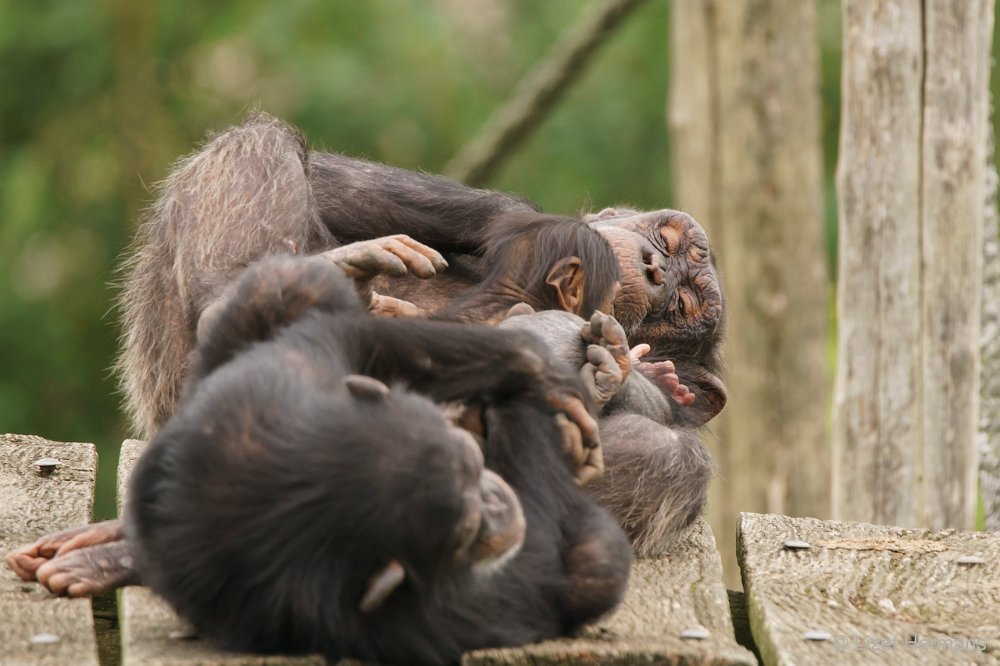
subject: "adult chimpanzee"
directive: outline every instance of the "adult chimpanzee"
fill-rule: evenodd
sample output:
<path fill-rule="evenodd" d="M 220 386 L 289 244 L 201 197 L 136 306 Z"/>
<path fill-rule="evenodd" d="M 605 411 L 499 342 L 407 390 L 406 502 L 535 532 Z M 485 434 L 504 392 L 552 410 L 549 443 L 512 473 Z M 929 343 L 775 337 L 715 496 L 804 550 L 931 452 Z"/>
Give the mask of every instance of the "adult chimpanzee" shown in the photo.
<path fill-rule="evenodd" d="M 164 597 L 205 636 L 232 648 L 274 652 L 321 652 L 333 660 L 345 656 L 395 663 L 451 663 L 471 648 L 520 644 L 568 633 L 612 609 L 620 601 L 628 576 L 632 548 L 612 517 L 579 490 L 573 480 L 574 461 L 562 450 L 552 405 L 558 405 L 588 434 L 597 434 L 585 388 L 570 367 L 548 360 L 550 351 L 529 333 L 438 322 L 378 319 L 366 314 L 352 284 L 336 269 L 320 259 L 271 258 L 246 271 L 200 335 L 190 377 L 176 413 L 160 430 L 139 462 L 130 484 L 126 540 L 74 551 L 79 562 L 120 564 L 130 545 L 143 581 Z M 481 448 L 471 434 L 448 423 L 437 402 L 458 401 L 482 414 Z M 80 581 L 80 571 L 59 574 Z"/>
<path fill-rule="evenodd" d="M 260 116 L 213 139 L 200 151 L 181 161 L 167 180 L 150 218 L 142 227 L 128 266 L 122 299 L 125 333 L 120 367 L 129 410 L 141 434 L 149 437 L 172 412 L 194 343 L 195 328 L 200 315 L 249 264 L 262 257 L 285 252 L 324 254 L 357 280 L 375 310 L 406 311 L 405 305 L 371 292 L 372 280 L 379 272 L 425 278 L 440 272 L 447 265 L 440 251 L 453 263 L 452 269 L 418 285 L 408 279 L 378 282 L 378 288 L 434 313 L 461 291 L 480 282 L 485 273 L 481 256 L 485 232 L 495 220 L 509 213 L 536 214 L 536 206 L 505 194 L 468 187 L 440 177 L 398 169 L 340 155 L 308 152 L 300 135 L 274 119 Z M 675 211 L 642 212 L 607 210 L 586 219 L 610 241 L 621 267 L 621 287 L 614 309 L 634 344 L 650 343 L 649 361 L 673 360 L 679 375 L 697 399 L 676 418 L 698 426 L 720 410 L 725 400 L 725 389 L 716 377 L 723 302 L 704 233 L 690 217 Z M 383 237 L 403 233 L 413 239 Z"/>

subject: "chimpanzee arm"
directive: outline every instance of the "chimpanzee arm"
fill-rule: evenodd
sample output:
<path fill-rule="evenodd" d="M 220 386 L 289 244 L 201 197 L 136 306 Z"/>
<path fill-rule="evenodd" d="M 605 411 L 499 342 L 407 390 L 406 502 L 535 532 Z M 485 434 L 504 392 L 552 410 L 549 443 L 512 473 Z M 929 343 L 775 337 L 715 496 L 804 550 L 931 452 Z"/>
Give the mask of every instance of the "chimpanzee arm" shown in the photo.
<path fill-rule="evenodd" d="M 335 154 L 311 153 L 309 157 L 308 178 L 323 224 L 335 238 L 344 243 L 370 239 L 393 234 L 405 234 L 440 251 L 476 254 L 481 248 L 484 225 L 502 213 L 538 211 L 534 205 L 510 195 L 470 187 L 445 178 L 401 169 Z"/>
<path fill-rule="evenodd" d="M 356 361 L 361 371 L 384 381 L 402 381 L 437 401 L 495 401 L 526 393 L 549 400 L 559 394 L 592 410 L 591 401 L 577 373 L 570 367 L 553 358 L 542 340 L 531 333 L 501 330 L 489 327 L 420 320 L 390 320 L 367 317 L 346 317 L 341 330 L 333 332 Z"/>

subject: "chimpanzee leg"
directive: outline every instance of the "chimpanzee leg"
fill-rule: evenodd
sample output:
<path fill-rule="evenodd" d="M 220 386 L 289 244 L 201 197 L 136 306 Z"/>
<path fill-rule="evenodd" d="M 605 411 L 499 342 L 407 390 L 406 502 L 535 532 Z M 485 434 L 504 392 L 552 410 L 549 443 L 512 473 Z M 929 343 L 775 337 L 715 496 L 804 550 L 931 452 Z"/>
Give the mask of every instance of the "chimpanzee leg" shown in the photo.
<path fill-rule="evenodd" d="M 600 425 L 607 473 L 588 488 L 602 506 L 606 507 L 630 536 L 637 554 L 641 556 L 654 556 L 662 553 L 680 530 L 692 522 L 702 511 L 713 469 L 709 453 L 693 429 L 670 428 L 638 415 L 621 413 L 601 418 Z"/>
<path fill-rule="evenodd" d="M 369 317 L 353 317 L 335 334 L 359 368 L 364 368 L 366 374 L 384 381 L 404 381 L 416 390 L 439 402 L 490 403 L 526 394 L 543 401 L 566 415 L 580 431 L 582 451 L 574 451 L 582 461 L 580 471 L 598 472 L 603 469 L 596 422 L 593 417 L 591 400 L 578 374 L 569 366 L 551 359 L 551 354 L 539 338 L 523 332 L 434 321 L 377 319 Z"/>

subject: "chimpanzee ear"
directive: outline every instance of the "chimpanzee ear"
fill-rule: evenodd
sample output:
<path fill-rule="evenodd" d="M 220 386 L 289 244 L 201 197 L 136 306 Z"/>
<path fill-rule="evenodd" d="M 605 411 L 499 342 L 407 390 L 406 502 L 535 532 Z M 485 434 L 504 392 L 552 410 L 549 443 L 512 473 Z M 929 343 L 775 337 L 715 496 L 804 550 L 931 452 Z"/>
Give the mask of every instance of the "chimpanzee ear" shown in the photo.
<path fill-rule="evenodd" d="M 373 402 L 383 400 L 390 394 L 390 390 L 383 382 L 368 376 L 351 374 L 345 377 L 344 381 L 347 389 L 354 397 L 359 399 Z"/>
<path fill-rule="evenodd" d="M 377 572 L 369 579 L 367 588 L 359 606 L 361 613 L 369 613 L 379 608 L 391 594 L 405 580 L 405 570 L 397 560 L 391 560 L 384 568 Z"/>
<path fill-rule="evenodd" d="M 584 290 L 584 272 L 581 259 L 575 256 L 561 258 L 551 268 L 546 278 L 546 283 L 554 288 L 561 309 L 570 312 L 580 314 L 576 312 L 583 302 Z"/>

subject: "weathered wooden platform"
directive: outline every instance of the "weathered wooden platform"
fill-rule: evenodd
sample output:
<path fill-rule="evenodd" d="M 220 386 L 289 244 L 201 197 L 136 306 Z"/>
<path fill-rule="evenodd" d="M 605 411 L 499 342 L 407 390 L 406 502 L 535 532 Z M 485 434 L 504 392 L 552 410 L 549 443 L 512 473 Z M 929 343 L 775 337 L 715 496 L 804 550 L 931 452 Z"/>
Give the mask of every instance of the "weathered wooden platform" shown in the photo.
<path fill-rule="evenodd" d="M 738 523 L 738 552 L 753 635 L 765 664 L 1000 664 L 1000 533 L 935 531 L 745 513 Z"/>
<path fill-rule="evenodd" d="M 693 524 L 662 559 L 636 561 L 625 600 L 617 612 L 575 638 L 549 641 L 516 649 L 484 650 L 467 654 L 463 662 L 470 666 L 515 666 L 545 664 L 756 664 L 755 655 L 735 641 L 733 617 L 748 615 L 753 642 L 747 639 L 746 627 L 736 627 L 743 644 L 757 649 L 764 664 L 1000 664 L 1000 533 L 919 530 L 758 514 L 742 514 L 739 524 L 739 556 L 746 596 L 725 590 L 714 536 L 703 520 Z M 31 436 L 1 435 L 0 440 L 0 554 L 49 532 L 83 524 L 90 519 L 97 459 L 92 444 L 52 442 Z M 4 568 L 0 569 L 0 664 L 99 664 L 118 663 L 115 653 L 97 648 L 91 601 L 53 598 L 34 583 L 24 583 Z M 142 587 L 122 589 L 118 600 L 122 663 L 131 666 L 291 666 L 322 665 L 322 658 L 253 655 L 224 652 L 196 638 L 166 604 Z M 145 444 L 129 439 L 122 446 L 119 468 L 119 497 L 125 497 L 127 480 Z M 34 462 L 49 456 L 62 462 L 48 475 L 41 474 Z"/>
<path fill-rule="evenodd" d="M 83 525 L 91 521 L 97 461 L 96 450 L 92 444 L 55 442 L 32 436 L 0 434 L 0 556 L 47 533 Z M 56 599 L 35 583 L 25 583 L 0 563 L 0 662 L 5 664 L 98 665 L 98 654 L 90 599 Z M 60 463 L 50 474 L 43 475 L 34 462 L 44 458 L 57 459 Z"/>

